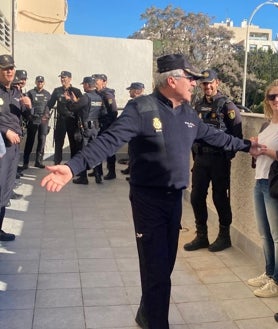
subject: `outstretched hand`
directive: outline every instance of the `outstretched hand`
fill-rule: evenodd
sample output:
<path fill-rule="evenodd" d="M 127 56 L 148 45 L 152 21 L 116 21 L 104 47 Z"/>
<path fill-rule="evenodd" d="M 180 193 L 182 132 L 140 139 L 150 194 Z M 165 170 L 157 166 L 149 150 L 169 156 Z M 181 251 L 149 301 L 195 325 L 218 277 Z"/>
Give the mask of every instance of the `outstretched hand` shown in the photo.
<path fill-rule="evenodd" d="M 46 169 L 51 172 L 41 180 L 41 186 L 46 188 L 47 191 L 54 192 L 58 192 L 71 180 L 73 176 L 69 166 L 65 165 L 57 165 L 53 166 L 47 166 Z"/>
<path fill-rule="evenodd" d="M 256 139 L 250 139 L 251 143 L 251 146 L 249 152 L 253 157 L 256 157 L 262 154 L 264 154 L 264 153 L 267 149 L 268 148 L 264 145 L 258 143 Z"/>

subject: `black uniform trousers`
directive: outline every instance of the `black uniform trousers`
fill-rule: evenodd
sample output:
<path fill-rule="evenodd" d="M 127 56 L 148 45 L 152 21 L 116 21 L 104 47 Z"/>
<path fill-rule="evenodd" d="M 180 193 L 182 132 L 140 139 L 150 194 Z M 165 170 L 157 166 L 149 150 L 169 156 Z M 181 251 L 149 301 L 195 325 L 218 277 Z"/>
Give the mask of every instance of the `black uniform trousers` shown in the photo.
<path fill-rule="evenodd" d="M 70 154 L 72 158 L 75 155 L 79 149 L 78 144 L 75 139 L 75 132 L 77 128 L 76 120 L 74 117 L 66 116 L 62 116 L 58 115 L 58 116 L 54 132 L 55 149 L 54 158 L 54 163 L 56 164 L 60 164 L 62 160 L 62 156 L 64 141 L 66 134 L 67 134 L 69 142 L 70 150 Z"/>
<path fill-rule="evenodd" d="M 13 144 L 6 148 L 6 153 L 0 160 L 0 205 L 1 209 L 0 214 L 0 228 L 1 230 L 5 212 L 5 208 L 10 199 L 12 193 L 16 178 L 17 168 L 20 156 L 20 148 L 19 144 Z"/>
<path fill-rule="evenodd" d="M 230 201 L 230 175 L 231 161 L 224 152 L 213 153 L 195 154 L 194 163 L 192 171 L 192 181 L 191 202 L 194 212 L 196 225 L 206 225 L 208 217 L 208 213 L 206 200 L 210 181 L 212 185 L 212 198 L 218 214 L 220 225 L 229 226 L 232 221 L 232 215 Z"/>
<path fill-rule="evenodd" d="M 37 161 L 39 157 L 44 155 L 44 150 L 46 141 L 46 137 L 48 132 L 48 121 L 44 121 L 40 123 L 35 123 L 31 121 L 29 121 L 27 125 L 27 136 L 24 150 L 23 161 L 24 164 L 28 164 L 29 162 L 30 155 L 32 151 L 36 135 L 38 132 L 38 141 L 36 151 L 36 161 Z"/>
<path fill-rule="evenodd" d="M 182 190 L 176 190 L 172 191 L 164 189 L 138 187 L 130 186 L 130 199 L 132 208 L 140 268 L 142 294 L 141 305 L 144 304 L 144 315 L 147 319 L 149 329 L 169 329 L 168 317 L 169 309 L 171 286 L 171 274 L 173 270 L 176 258 L 182 209 Z"/>

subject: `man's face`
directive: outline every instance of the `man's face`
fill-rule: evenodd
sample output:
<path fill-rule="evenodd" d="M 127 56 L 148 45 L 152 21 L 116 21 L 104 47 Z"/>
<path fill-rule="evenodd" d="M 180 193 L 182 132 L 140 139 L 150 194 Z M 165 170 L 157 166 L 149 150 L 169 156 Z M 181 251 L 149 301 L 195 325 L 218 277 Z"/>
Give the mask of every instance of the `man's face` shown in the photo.
<path fill-rule="evenodd" d="M 9 87 L 14 79 L 15 73 L 15 69 L 12 65 L 11 67 L 4 69 L 0 69 L 0 81 L 4 86 L 8 86 Z"/>
<path fill-rule="evenodd" d="M 95 85 L 97 90 L 101 90 L 104 88 L 104 84 L 105 85 L 103 80 L 101 79 L 96 79 Z"/>
<path fill-rule="evenodd" d="M 25 79 L 21 79 L 19 83 L 19 84 L 21 88 L 25 87 L 27 80 Z"/>
<path fill-rule="evenodd" d="M 172 77 L 171 76 L 172 81 L 170 80 L 171 85 L 174 90 L 174 98 L 175 98 L 177 102 L 181 102 L 181 103 L 185 101 L 190 102 L 193 91 L 196 86 L 196 80 L 192 76 L 185 72 L 183 74 Z"/>
<path fill-rule="evenodd" d="M 143 93 L 143 90 L 139 89 L 131 89 L 129 90 L 130 98 L 135 98 L 139 96 Z"/>
<path fill-rule="evenodd" d="M 205 96 L 211 97 L 216 95 L 217 93 L 218 88 L 219 84 L 219 80 L 215 79 L 210 82 L 204 82 L 200 84 L 201 87 L 203 91 Z"/>
<path fill-rule="evenodd" d="M 61 83 L 64 88 L 68 88 L 70 86 L 71 82 L 71 78 L 67 76 L 61 76 Z"/>
<path fill-rule="evenodd" d="M 44 81 L 38 80 L 40 81 L 36 81 L 36 86 L 38 90 L 42 90 L 44 86 Z"/>

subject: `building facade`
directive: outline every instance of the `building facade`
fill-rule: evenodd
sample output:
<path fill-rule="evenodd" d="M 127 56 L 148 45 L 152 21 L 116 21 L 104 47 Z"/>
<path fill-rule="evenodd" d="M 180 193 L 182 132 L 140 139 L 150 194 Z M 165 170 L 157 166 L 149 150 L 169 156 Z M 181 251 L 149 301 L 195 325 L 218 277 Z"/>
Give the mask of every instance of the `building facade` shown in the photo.
<path fill-rule="evenodd" d="M 228 19 L 224 22 L 218 23 L 214 23 L 213 26 L 216 27 L 222 26 L 235 34 L 231 41 L 234 44 L 243 47 L 245 50 L 247 32 L 247 28 L 248 30 L 249 40 L 248 42 L 249 48 L 248 50 L 256 50 L 261 49 L 265 51 L 271 49 L 276 53 L 276 48 L 272 39 L 272 29 L 267 29 L 261 28 L 256 25 L 249 25 L 249 30 L 247 20 L 243 20 L 240 27 L 236 27 L 231 19 Z"/>

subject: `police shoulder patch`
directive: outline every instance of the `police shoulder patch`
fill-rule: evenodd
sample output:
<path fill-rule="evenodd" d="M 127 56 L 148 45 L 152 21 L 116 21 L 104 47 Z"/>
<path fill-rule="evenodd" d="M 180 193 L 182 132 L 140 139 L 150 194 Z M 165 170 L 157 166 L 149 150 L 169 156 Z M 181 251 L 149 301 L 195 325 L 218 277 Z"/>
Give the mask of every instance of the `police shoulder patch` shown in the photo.
<path fill-rule="evenodd" d="M 235 116 L 235 110 L 232 109 L 227 111 L 229 112 L 227 113 L 230 120 L 231 118 L 231 120 L 235 119 L 236 114 Z"/>
<path fill-rule="evenodd" d="M 153 119 L 153 127 L 154 127 L 156 131 L 161 131 L 162 129 L 162 124 L 159 118 L 155 117 Z"/>

